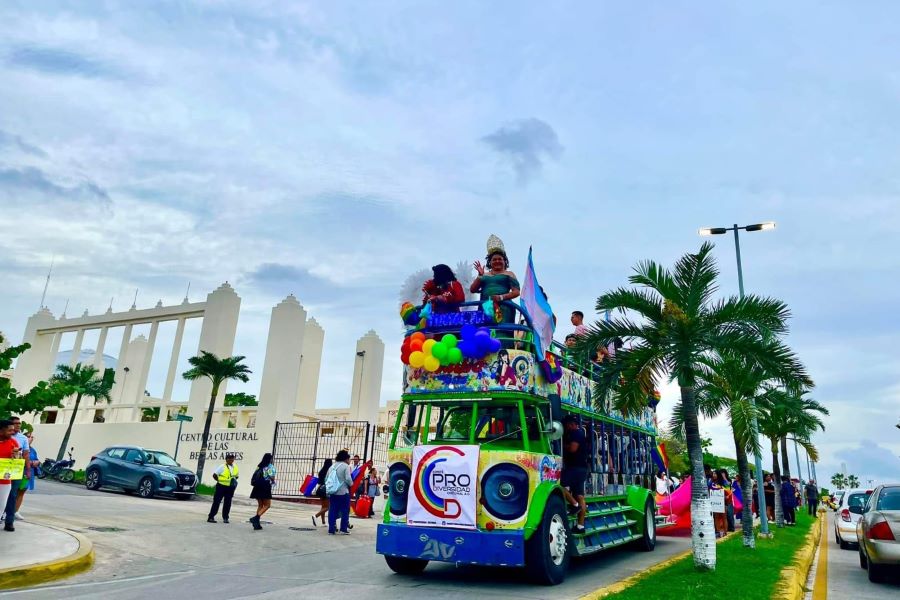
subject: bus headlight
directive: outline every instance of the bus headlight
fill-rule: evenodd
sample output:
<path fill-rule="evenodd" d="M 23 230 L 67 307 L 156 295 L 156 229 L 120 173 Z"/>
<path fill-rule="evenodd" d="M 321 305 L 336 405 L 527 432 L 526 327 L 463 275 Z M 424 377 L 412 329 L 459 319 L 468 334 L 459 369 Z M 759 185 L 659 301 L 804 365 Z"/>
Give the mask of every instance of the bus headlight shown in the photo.
<path fill-rule="evenodd" d="M 393 463 L 389 468 L 389 494 L 390 511 L 392 515 L 401 516 L 406 514 L 408 495 L 411 479 L 411 471 L 408 465 L 401 462 Z"/>
<path fill-rule="evenodd" d="M 529 490 L 528 476 L 525 470 L 517 465 L 507 463 L 493 466 L 487 471 L 482 479 L 482 504 L 491 515 L 500 520 L 513 521 L 523 516 L 527 509 Z"/>

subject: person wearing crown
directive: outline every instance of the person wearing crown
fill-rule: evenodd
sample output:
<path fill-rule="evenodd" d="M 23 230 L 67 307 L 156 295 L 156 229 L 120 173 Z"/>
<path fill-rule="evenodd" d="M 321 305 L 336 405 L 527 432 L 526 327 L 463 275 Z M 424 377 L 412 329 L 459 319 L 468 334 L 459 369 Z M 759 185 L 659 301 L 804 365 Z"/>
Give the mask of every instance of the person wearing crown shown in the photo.
<path fill-rule="evenodd" d="M 509 270 L 509 262 L 502 241 L 495 235 L 491 235 L 487 243 L 486 270 L 479 260 L 474 262 L 474 267 L 478 274 L 470 287 L 471 293 L 480 293 L 480 300 L 483 302 L 489 299 L 497 303 L 514 299 L 520 296 L 520 285 L 514 273 Z M 502 322 L 509 323 L 514 322 L 514 309 L 507 306 L 500 306 L 502 317 Z"/>

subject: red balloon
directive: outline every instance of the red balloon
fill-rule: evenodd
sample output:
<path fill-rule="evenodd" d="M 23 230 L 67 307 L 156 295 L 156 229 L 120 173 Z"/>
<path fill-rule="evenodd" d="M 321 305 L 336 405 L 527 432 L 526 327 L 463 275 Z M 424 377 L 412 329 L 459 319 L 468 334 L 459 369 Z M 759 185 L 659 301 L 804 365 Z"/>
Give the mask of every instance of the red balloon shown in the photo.
<path fill-rule="evenodd" d="M 409 364 L 409 360 L 410 352 L 404 352 L 402 353 L 401 354 L 401 360 L 403 364 Z"/>
<path fill-rule="evenodd" d="M 423 344 L 425 339 L 415 338 L 411 342 L 409 348 L 411 352 L 423 350 L 422 349 Z"/>

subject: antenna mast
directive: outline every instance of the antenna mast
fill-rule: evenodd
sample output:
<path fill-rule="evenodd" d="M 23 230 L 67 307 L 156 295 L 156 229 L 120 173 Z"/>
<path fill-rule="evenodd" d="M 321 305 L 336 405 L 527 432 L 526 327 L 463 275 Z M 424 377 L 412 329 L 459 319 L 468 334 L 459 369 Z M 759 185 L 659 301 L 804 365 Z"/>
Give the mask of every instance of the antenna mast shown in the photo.
<path fill-rule="evenodd" d="M 45 308 L 45 300 L 54 264 L 55 258 L 54 254 L 51 259 L 51 263 L 46 279 L 40 303 L 39 309 Z"/>

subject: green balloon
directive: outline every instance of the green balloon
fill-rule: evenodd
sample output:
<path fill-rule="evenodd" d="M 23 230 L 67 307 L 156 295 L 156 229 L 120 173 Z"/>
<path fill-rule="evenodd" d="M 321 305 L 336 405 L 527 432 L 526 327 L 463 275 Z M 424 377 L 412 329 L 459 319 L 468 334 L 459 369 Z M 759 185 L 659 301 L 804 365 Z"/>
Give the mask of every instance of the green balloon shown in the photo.
<path fill-rule="evenodd" d="M 453 333 L 449 333 L 442 336 L 441 342 L 448 347 L 448 349 L 457 347 L 458 339 Z"/>
<path fill-rule="evenodd" d="M 435 343 L 431 348 L 431 354 L 436 358 L 442 362 L 447 357 L 449 349 L 442 340 L 441 342 Z"/>
<path fill-rule="evenodd" d="M 463 356 L 461 351 L 458 347 L 453 347 L 448 350 L 448 362 L 451 364 L 459 364 L 463 361 Z"/>

